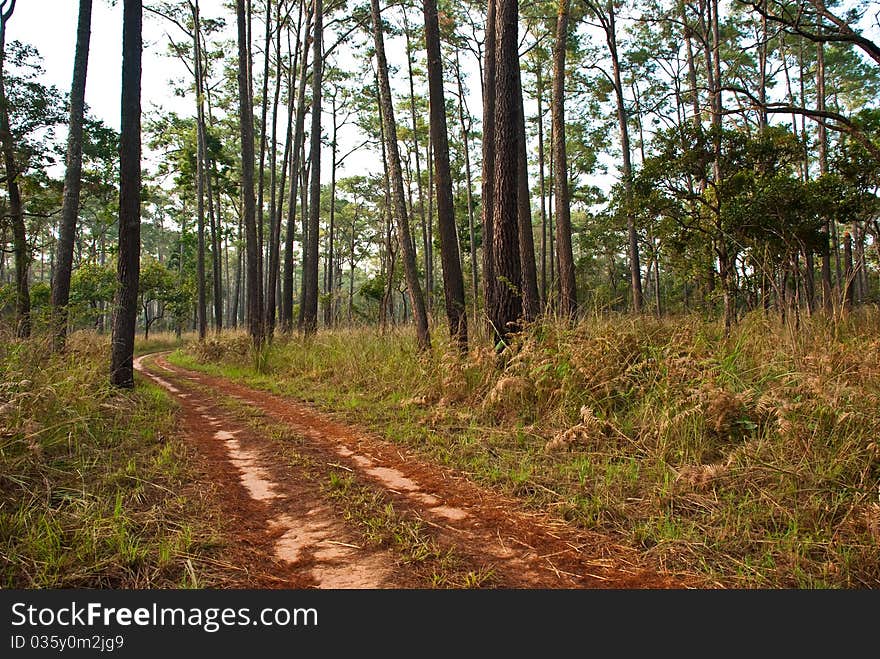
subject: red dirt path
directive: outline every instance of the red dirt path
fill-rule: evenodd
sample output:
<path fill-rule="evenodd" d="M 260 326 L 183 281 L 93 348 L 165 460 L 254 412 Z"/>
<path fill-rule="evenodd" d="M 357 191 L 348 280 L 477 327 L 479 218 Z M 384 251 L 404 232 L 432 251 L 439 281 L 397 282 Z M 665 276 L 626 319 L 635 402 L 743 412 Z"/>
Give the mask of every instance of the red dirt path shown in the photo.
<path fill-rule="evenodd" d="M 445 467 L 429 463 L 380 438 L 334 420 L 304 404 L 229 381 L 171 365 L 161 354 L 137 358 L 135 366 L 142 374 L 166 389 L 181 404 L 180 428 L 199 456 L 206 482 L 222 485 L 220 502 L 229 539 L 225 561 L 246 575 L 242 586 L 280 588 L 386 588 L 465 587 L 460 584 L 437 583 L 417 561 L 407 560 L 391 547 L 371 546 L 355 523 L 346 520 L 345 510 L 325 493 L 330 471 L 343 470 L 357 482 L 383 494 L 399 516 L 421 521 L 438 547 L 453 552 L 457 574 L 489 575 L 482 587 L 529 589 L 626 588 L 706 588 L 694 578 L 658 573 L 640 566 L 638 554 L 601 535 L 584 531 L 524 509 L 519 503 L 477 485 Z M 246 418 L 254 412 L 284 430 L 283 436 L 255 428 Z M 326 471 L 320 482 L 294 458 L 303 456 Z"/>

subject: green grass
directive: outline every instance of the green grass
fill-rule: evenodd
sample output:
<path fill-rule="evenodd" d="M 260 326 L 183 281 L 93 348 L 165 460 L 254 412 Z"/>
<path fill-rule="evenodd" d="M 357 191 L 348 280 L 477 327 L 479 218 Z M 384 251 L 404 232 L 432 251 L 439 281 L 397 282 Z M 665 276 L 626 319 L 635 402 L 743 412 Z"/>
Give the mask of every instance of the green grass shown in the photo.
<path fill-rule="evenodd" d="M 4 336 L 0 348 L 0 582 L 4 588 L 191 588 L 220 582 L 202 560 L 217 547 L 217 530 L 211 526 L 209 504 L 193 484 L 192 464 L 186 446 L 172 434 L 176 407 L 162 391 L 140 380 L 133 391 L 114 390 L 108 385 L 109 341 L 88 333 L 73 334 L 63 355 L 52 354 L 45 338 L 20 341 Z"/>
<path fill-rule="evenodd" d="M 196 340 L 198 336 L 193 332 L 183 334 L 179 337 L 173 332 L 155 332 L 150 334 L 148 339 L 144 339 L 142 334 L 135 337 L 135 356 L 161 351 L 178 349 Z"/>
<path fill-rule="evenodd" d="M 880 314 L 866 311 L 835 322 L 821 318 L 805 321 L 798 333 L 758 314 L 747 318 L 727 338 L 719 325 L 689 316 L 665 320 L 619 316 L 592 318 L 572 328 L 550 322 L 532 327 L 501 361 L 483 346 L 460 358 L 437 328 L 432 352 L 419 355 L 413 334 L 407 328 L 383 334 L 367 329 L 322 332 L 312 339 L 278 337 L 262 356 L 257 371 L 245 335 L 229 335 L 174 353 L 174 362 L 311 402 L 422 453 L 425 457 L 461 470 L 477 480 L 521 498 L 524 505 L 543 509 L 642 549 L 648 561 L 734 585 L 750 587 L 880 587 L 880 500 L 880 326 Z M 559 450 L 547 450 L 552 438 L 559 438 Z"/>

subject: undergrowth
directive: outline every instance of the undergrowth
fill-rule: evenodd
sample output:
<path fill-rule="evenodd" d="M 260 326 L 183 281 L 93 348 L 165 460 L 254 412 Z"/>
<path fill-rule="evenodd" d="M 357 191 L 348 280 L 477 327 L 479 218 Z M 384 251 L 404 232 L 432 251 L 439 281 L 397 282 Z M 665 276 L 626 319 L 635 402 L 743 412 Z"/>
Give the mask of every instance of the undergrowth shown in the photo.
<path fill-rule="evenodd" d="M 204 499 L 191 485 L 191 463 L 185 445 L 171 433 L 175 408 L 165 394 L 146 382 L 127 392 L 109 387 L 109 340 L 87 332 L 71 335 L 64 354 L 52 354 L 47 337 L 21 341 L 5 333 L 0 341 L 0 579 L 0 586 L 13 588 L 173 588 L 206 586 L 217 582 L 201 559 L 214 542 Z"/>
<path fill-rule="evenodd" d="M 759 314 L 748 317 L 726 338 L 720 325 L 692 317 L 657 319 L 621 315 L 592 318 L 573 327 L 550 321 L 532 326 L 501 356 L 482 346 L 461 357 L 436 327 L 434 350 L 420 355 L 408 329 L 382 333 L 370 329 L 323 331 L 311 339 L 277 337 L 256 371 L 246 336 L 227 334 L 175 354 L 176 362 L 244 380 L 253 385 L 309 401 L 382 432 L 385 436 L 583 527 L 611 533 L 642 550 L 648 560 L 670 569 L 702 574 L 733 585 L 748 587 L 879 587 L 880 578 L 880 313 L 867 309 L 844 320 L 811 319 L 795 331 Z"/>

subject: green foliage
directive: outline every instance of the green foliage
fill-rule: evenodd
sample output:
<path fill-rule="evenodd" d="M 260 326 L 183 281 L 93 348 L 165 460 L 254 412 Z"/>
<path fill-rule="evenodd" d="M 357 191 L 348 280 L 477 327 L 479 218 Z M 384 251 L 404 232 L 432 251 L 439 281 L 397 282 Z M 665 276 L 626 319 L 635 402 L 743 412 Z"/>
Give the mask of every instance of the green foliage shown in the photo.
<path fill-rule="evenodd" d="M 179 324 L 190 314 L 195 297 L 193 287 L 179 281 L 177 274 L 166 266 L 149 257 L 141 260 L 139 284 L 139 297 L 141 306 L 144 310 L 146 331 L 154 321 L 167 314 Z M 158 316 L 150 316 L 150 306 L 154 303 L 158 303 L 162 310 Z"/>

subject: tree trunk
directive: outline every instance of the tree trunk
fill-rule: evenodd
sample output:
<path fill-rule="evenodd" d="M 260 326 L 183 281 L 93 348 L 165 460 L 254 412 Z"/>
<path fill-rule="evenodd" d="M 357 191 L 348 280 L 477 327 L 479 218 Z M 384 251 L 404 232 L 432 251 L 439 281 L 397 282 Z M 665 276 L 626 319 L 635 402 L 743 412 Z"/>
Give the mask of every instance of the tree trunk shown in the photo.
<path fill-rule="evenodd" d="M 260 264 L 260 248 L 257 234 L 254 189 L 254 154 L 253 111 L 249 78 L 250 46 L 245 15 L 245 0 L 237 0 L 238 56 L 239 124 L 242 156 L 241 169 L 242 206 L 245 231 L 247 262 L 247 304 L 249 333 L 256 348 L 260 348 L 264 340 L 262 282 L 262 274 Z"/>
<path fill-rule="evenodd" d="M 334 317 L 335 281 L 336 256 L 335 251 L 335 235 L 336 231 L 335 220 L 335 215 L 338 141 L 337 143 L 338 124 L 336 97 L 334 95 L 332 102 L 331 172 L 330 193 L 330 201 L 327 256 L 325 264 L 326 273 L 325 286 L 325 296 L 327 300 L 324 312 L 324 318 L 325 326 L 332 327 L 335 323 Z"/>
<path fill-rule="evenodd" d="M 521 129 L 521 97 L 517 96 L 518 82 L 518 4 L 516 0 L 497 0 L 494 91 L 495 97 L 495 164 L 493 176 L 493 211 L 492 254 L 495 282 L 487 312 L 494 331 L 494 343 L 497 349 L 502 349 L 519 329 L 523 313 L 521 285 L 522 277 L 519 241 L 519 211 L 518 202 L 520 175 L 520 141 L 524 139 Z"/>
<path fill-rule="evenodd" d="M 563 317 L 574 318 L 577 306 L 575 275 L 572 245 L 566 140 L 564 99 L 565 89 L 565 67 L 566 47 L 568 36 L 569 0 L 560 0 L 556 28 L 556 37 L 553 50 L 554 70 L 552 109 L 553 129 L 553 153 L 555 176 L 556 242 L 560 298 L 558 302 L 559 310 Z"/>
<path fill-rule="evenodd" d="M 277 118 L 280 99 L 282 71 L 281 56 L 281 8 L 279 3 L 276 8 L 277 37 L 275 41 L 275 64 L 276 74 L 274 94 L 273 94 L 270 167 L 270 229 L 267 249 L 269 254 L 267 259 L 265 321 L 267 336 L 271 339 L 274 333 L 276 314 L 278 271 L 280 252 L 280 230 L 282 202 L 290 144 L 291 122 L 288 114 L 288 128 L 286 132 L 285 150 L 282 165 L 280 195 L 277 185 Z"/>
<path fill-rule="evenodd" d="M 288 202 L 288 213 L 284 252 L 284 266 L 282 296 L 282 330 L 289 333 L 293 328 L 293 302 L 294 280 L 293 245 L 296 227 L 297 190 L 300 172 L 300 161 L 304 138 L 305 104 L 305 94 L 308 71 L 308 45 L 313 13 L 310 9 L 307 13 L 306 24 L 302 40 L 302 59 L 299 76 L 294 134 L 294 142 L 291 152 L 290 176 L 291 180 Z"/>
<path fill-rule="evenodd" d="M 310 191 L 306 270 L 304 274 L 305 280 L 305 292 L 303 302 L 303 330 L 308 336 L 317 333 L 318 292 L 318 261 L 320 208 L 321 116 L 322 106 L 321 87 L 323 64 L 323 0 L 315 0 L 314 19 L 311 125 L 310 136 L 311 140 L 310 155 Z"/>
<path fill-rule="evenodd" d="M 628 120 L 623 92 L 617 45 L 615 11 L 613 2 L 609 1 L 606 5 L 606 38 L 611 58 L 617 109 L 618 125 L 622 157 L 622 165 L 621 170 L 627 228 L 632 304 L 633 312 L 640 313 L 643 307 L 643 295 L 637 233 L 635 226 L 634 209 L 632 205 L 632 171 L 630 142 Z"/>
<path fill-rule="evenodd" d="M 205 339 L 207 331 L 206 287 L 205 276 L 205 197 L 206 165 L 206 142 L 203 103 L 198 4 L 197 0 L 192 7 L 194 26 L 193 34 L 194 46 L 194 65 L 197 113 L 197 165 L 196 169 L 197 207 L 197 234 L 198 238 L 197 255 L 197 304 L 198 334 L 200 342 Z"/>
<path fill-rule="evenodd" d="M 373 25 L 379 84 L 380 98 L 392 187 L 392 198 L 397 221 L 398 239 L 403 256 L 405 277 L 412 303 L 420 351 L 430 349 L 430 339 L 425 304 L 418 276 L 406 207 L 405 196 L 397 136 L 384 42 L 383 29 L 378 0 L 371 0 L 371 13 Z"/>
<path fill-rule="evenodd" d="M 481 195 L 481 210 L 483 265 L 484 307 L 487 313 L 494 297 L 495 275 L 492 256 L 493 230 L 494 223 L 493 216 L 495 149 L 495 123 L 496 37 L 496 8 L 497 0 L 488 0 L 485 34 L 484 74 L 482 82 L 483 110 L 482 122 L 483 130 L 482 154 Z"/>
<path fill-rule="evenodd" d="M 437 194 L 438 224 L 446 310 L 450 334 L 462 352 L 466 352 L 468 344 L 465 294 L 455 217 L 448 140 L 439 25 L 436 0 L 423 0 L 430 106 L 430 132 L 433 149 L 434 168 Z"/>
<path fill-rule="evenodd" d="M 116 309 L 114 316 L 111 349 L 110 383 L 116 387 L 130 388 L 134 387 L 133 358 L 138 301 L 140 239 L 141 153 L 141 71 L 142 49 L 142 0 L 123 0 L 123 22 L 120 161 L 119 234 L 117 278 L 118 282 Z"/>
<path fill-rule="evenodd" d="M 538 130 L 539 187 L 540 191 L 541 237 L 540 280 L 540 295 L 542 309 L 547 304 L 547 239 L 548 235 L 547 214 L 545 200 L 546 194 L 544 140 L 543 113 L 543 81 L 540 66 L 536 66 L 536 92 L 538 108 L 537 122 Z"/>
<path fill-rule="evenodd" d="M 259 267 L 261 271 L 261 286 L 265 283 L 265 265 L 263 256 L 264 244 L 264 226 L 265 222 L 264 209 L 265 175 L 265 161 L 267 146 L 268 96 L 268 83 L 270 68 L 270 54 L 272 31 L 272 20 L 271 16 L 272 0 L 265 0 L 266 5 L 264 51 L 264 63 L 262 83 L 261 110 L 259 167 L 258 172 L 256 209 L 257 215 L 258 253 Z M 261 295 L 265 295 L 264 289 L 261 288 Z M 265 305 L 261 303 L 261 309 Z"/>
<path fill-rule="evenodd" d="M 55 316 L 54 338 L 56 351 L 63 349 L 67 331 L 67 309 L 72 271 L 73 252 L 79 208 L 81 184 L 84 102 L 91 29 L 92 0 L 80 0 L 74 66 L 70 100 L 69 128 L 66 159 L 66 167 L 56 263 L 52 291 L 52 305 Z"/>
<path fill-rule="evenodd" d="M 537 272 L 535 258 L 528 170 L 525 122 L 525 115 L 519 58 L 517 58 L 516 75 L 516 95 L 519 109 L 517 119 L 520 137 L 517 156 L 518 178 L 518 188 L 517 192 L 519 244 L 521 268 L 521 289 L 523 309 L 523 319 L 527 322 L 532 322 L 538 317 L 540 310 L 540 302 L 537 281 Z"/>
<path fill-rule="evenodd" d="M 301 242 L 302 248 L 302 259 L 300 293 L 300 302 L 298 316 L 298 325 L 301 331 L 305 329 L 305 306 L 306 293 L 309 276 L 309 224 L 310 220 L 308 198 L 310 191 L 308 183 L 310 179 L 310 162 L 306 157 L 304 144 L 300 157 L 304 165 L 301 169 L 300 188 L 300 198 L 302 237 Z"/>
<path fill-rule="evenodd" d="M 407 66 L 409 85 L 409 102 L 413 135 L 413 148 L 415 162 L 419 217 L 422 234 L 425 266 L 425 291 L 427 299 L 427 305 L 430 312 L 431 307 L 432 279 L 431 247 L 427 225 L 421 174 L 421 163 L 419 149 L 418 128 L 414 88 L 414 79 L 412 61 L 412 51 L 410 31 L 405 7 L 401 7 L 404 21 L 404 34 L 406 42 Z M 409 209 L 412 215 L 412 203 Z"/>
<path fill-rule="evenodd" d="M 826 220 L 822 228 L 822 251 L 821 275 L 823 291 L 823 307 L 826 312 L 832 312 L 834 307 L 832 278 L 831 273 L 831 245 L 830 238 L 831 234 L 830 221 Z M 825 77 L 824 44 L 820 42 L 817 45 L 816 76 L 816 101 L 817 111 L 825 111 Z M 827 145 L 827 138 L 825 125 L 821 120 L 818 124 L 818 155 L 820 175 L 828 174 Z"/>
<path fill-rule="evenodd" d="M 13 139 L 10 127 L 4 75 L 6 26 L 14 10 L 15 0 L 7 8 L 5 0 L 0 6 L 1 15 L 0 20 L 0 137 L 2 144 L 7 187 L 9 198 L 9 214 L 12 226 L 15 267 L 16 297 L 16 335 L 20 338 L 30 337 L 31 328 L 30 307 L 30 296 L 28 282 L 28 275 L 31 256 L 28 245 L 18 178 L 19 174 L 15 158 Z"/>
<path fill-rule="evenodd" d="M 459 98 L 458 106 L 464 153 L 467 188 L 468 226 L 469 232 L 469 243 L 471 263 L 471 271 L 473 303 L 473 318 L 477 317 L 479 289 L 479 271 L 477 255 L 472 185 L 472 174 L 469 149 L 469 134 L 465 120 L 465 111 L 464 92 L 458 53 L 456 48 L 456 74 Z"/>

